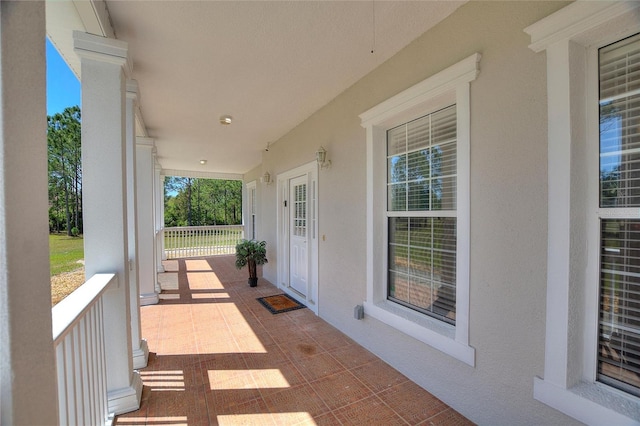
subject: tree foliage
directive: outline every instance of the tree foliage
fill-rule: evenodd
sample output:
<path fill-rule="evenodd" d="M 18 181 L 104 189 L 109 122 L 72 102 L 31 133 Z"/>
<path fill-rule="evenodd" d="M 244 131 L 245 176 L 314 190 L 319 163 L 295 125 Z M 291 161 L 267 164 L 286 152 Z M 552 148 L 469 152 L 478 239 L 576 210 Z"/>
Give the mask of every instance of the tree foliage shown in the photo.
<path fill-rule="evenodd" d="M 48 170 L 49 212 L 49 224 L 51 232 L 60 232 L 65 231 L 70 237 L 74 232 L 82 233 L 82 176 L 81 153 L 81 114 L 79 106 L 67 107 L 62 113 L 57 113 L 51 116 L 47 116 Z"/>
<path fill-rule="evenodd" d="M 242 224 L 242 182 L 231 180 L 217 180 L 197 178 L 189 178 L 172 176 L 165 178 L 165 227 L 179 226 L 230 225 Z"/>

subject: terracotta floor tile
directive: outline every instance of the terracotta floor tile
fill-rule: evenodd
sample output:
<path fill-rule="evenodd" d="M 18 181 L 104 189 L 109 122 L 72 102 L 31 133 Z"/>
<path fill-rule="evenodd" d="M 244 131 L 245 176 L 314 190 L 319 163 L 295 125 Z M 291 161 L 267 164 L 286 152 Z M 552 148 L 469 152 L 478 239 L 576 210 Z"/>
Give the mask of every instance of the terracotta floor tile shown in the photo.
<path fill-rule="evenodd" d="M 407 424 L 379 399 L 375 396 L 371 396 L 365 399 L 332 412 L 342 425 L 383 425 L 387 426 L 398 425 L 405 425 Z"/>
<path fill-rule="evenodd" d="M 313 383 L 312 386 L 328 407 L 333 410 L 358 402 L 371 396 L 371 391 L 349 372 L 345 372 L 325 377 Z"/>
<path fill-rule="evenodd" d="M 323 348 L 328 351 L 347 346 L 355 344 L 355 342 L 351 339 L 342 333 L 334 329 L 326 332 L 318 332 L 314 333 L 313 338 Z"/>
<path fill-rule="evenodd" d="M 294 365 L 292 362 L 287 362 L 273 365 L 269 368 L 250 369 L 258 389 L 282 389 L 299 386 L 307 383 L 304 377 Z"/>
<path fill-rule="evenodd" d="M 452 409 L 448 408 L 432 418 L 431 418 L 419 424 L 421 425 L 438 426 L 468 426 L 474 424 L 459 413 Z"/>
<path fill-rule="evenodd" d="M 334 358 L 348 369 L 355 368 L 376 360 L 377 358 L 373 353 L 358 345 L 350 345 L 335 349 L 334 349 L 329 352 Z"/>
<path fill-rule="evenodd" d="M 410 424 L 417 424 L 436 415 L 449 408 L 448 406 L 413 382 L 407 381 L 383 391 L 377 395 L 401 417 Z"/>
<path fill-rule="evenodd" d="M 258 389 L 227 389 L 223 390 L 213 390 L 205 392 L 207 407 L 211 417 L 212 413 L 216 415 L 223 414 L 227 415 L 232 414 L 263 412 L 267 412 L 267 408 L 264 404 L 264 402 Z"/>
<path fill-rule="evenodd" d="M 314 417 L 327 413 L 329 409 L 311 386 L 305 384 L 296 387 L 275 391 L 261 390 L 270 412 L 275 413 L 305 412 Z"/>
<path fill-rule="evenodd" d="M 303 376 L 310 382 L 312 382 L 327 376 L 340 372 L 345 372 L 345 367 L 336 360 L 328 353 L 322 353 L 295 360 L 295 365 Z"/>
<path fill-rule="evenodd" d="M 324 349 L 317 344 L 313 339 L 300 339 L 298 340 L 292 340 L 279 343 L 278 346 L 287 357 L 294 362 L 305 359 L 324 352 Z"/>
<path fill-rule="evenodd" d="M 408 380 L 405 376 L 401 374 L 381 360 L 378 359 L 374 361 L 353 369 L 349 370 L 375 393 L 379 392 L 397 385 Z"/>
<path fill-rule="evenodd" d="M 207 258 L 165 261 L 166 272 L 158 279 L 165 289 L 159 304 L 141 308 L 142 334 L 148 343 L 150 351 L 148 366 L 140 371 L 144 385 L 140 410 L 116 417 L 115 425 L 169 425 L 322 425 L 359 424 L 386 425 L 403 424 L 466 425 L 470 422 L 307 309 L 273 315 L 257 302 L 256 298 L 284 292 L 262 278 L 255 289 L 247 285 L 246 271 L 239 271 L 234 267 L 235 256 L 219 256 Z"/>
<path fill-rule="evenodd" d="M 252 369 L 259 368 L 267 368 L 276 367 L 280 364 L 291 362 L 289 359 L 284 353 L 278 345 L 272 344 L 270 345 L 264 345 L 264 352 L 254 353 L 243 353 L 242 357 L 246 363 L 247 367 Z"/>

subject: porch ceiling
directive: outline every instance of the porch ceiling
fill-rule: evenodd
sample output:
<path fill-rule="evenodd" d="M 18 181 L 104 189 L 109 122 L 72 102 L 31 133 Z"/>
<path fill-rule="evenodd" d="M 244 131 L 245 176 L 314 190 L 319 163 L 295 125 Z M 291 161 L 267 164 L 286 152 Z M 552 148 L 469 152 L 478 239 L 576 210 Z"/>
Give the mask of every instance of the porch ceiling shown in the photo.
<path fill-rule="evenodd" d="M 155 139 L 160 163 L 166 169 L 187 170 L 226 173 L 245 173 L 259 164 L 266 144 L 277 140 L 335 97 L 456 9 L 465 2 L 443 1 L 352 1 L 258 1 L 254 2 L 182 1 L 106 1 L 116 38 L 128 42 L 134 70 L 132 77 L 138 81 L 141 95 L 141 112 L 148 136 Z M 233 125 L 219 125 L 219 117 L 226 114 L 233 116 Z M 375 29 L 375 52 L 371 53 Z M 207 159 L 207 165 L 198 164 L 201 159 Z M 64 44 L 54 42 L 60 49 Z"/>

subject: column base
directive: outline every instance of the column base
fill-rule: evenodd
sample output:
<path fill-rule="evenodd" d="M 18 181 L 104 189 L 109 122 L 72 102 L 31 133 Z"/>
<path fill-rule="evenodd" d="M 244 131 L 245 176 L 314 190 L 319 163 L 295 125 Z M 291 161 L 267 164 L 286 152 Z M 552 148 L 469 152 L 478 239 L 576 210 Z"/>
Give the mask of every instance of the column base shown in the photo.
<path fill-rule="evenodd" d="M 140 297 L 140 306 L 144 306 L 157 304 L 159 301 L 159 296 L 157 292 L 152 293 L 141 294 Z"/>
<path fill-rule="evenodd" d="M 164 265 L 160 264 L 157 267 L 157 273 L 164 273 L 165 271 Z"/>
<path fill-rule="evenodd" d="M 149 353 L 148 345 L 146 339 L 141 339 L 139 344 L 139 348 L 133 350 L 133 368 L 137 370 L 143 368 L 147 366 Z"/>
<path fill-rule="evenodd" d="M 108 399 L 108 412 L 117 415 L 138 410 L 140 406 L 141 397 L 143 385 L 142 379 L 137 371 L 132 372 L 132 382 L 129 387 L 112 391 L 108 391 L 107 397 Z"/>

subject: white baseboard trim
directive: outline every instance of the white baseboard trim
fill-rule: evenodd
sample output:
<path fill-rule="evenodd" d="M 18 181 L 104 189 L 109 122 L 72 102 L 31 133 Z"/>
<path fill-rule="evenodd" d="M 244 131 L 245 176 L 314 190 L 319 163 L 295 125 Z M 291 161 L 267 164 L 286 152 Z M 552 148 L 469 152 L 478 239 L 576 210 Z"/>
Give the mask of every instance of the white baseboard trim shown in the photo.
<path fill-rule="evenodd" d="M 140 405 L 143 383 L 138 371 L 134 371 L 132 375 L 132 382 L 130 386 L 126 388 L 110 391 L 109 390 L 107 396 L 108 400 L 108 412 L 117 415 L 137 410 L 139 409 Z"/>
<path fill-rule="evenodd" d="M 133 350 L 133 369 L 139 369 L 143 368 L 147 366 L 149 353 L 148 345 L 146 339 L 140 339 L 139 347 Z"/>
<path fill-rule="evenodd" d="M 157 292 L 152 292 L 154 293 L 150 293 L 142 294 L 140 296 L 140 305 L 142 306 L 153 305 L 158 303 L 159 301 L 159 296 Z"/>

